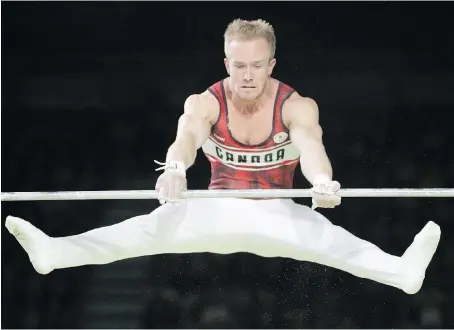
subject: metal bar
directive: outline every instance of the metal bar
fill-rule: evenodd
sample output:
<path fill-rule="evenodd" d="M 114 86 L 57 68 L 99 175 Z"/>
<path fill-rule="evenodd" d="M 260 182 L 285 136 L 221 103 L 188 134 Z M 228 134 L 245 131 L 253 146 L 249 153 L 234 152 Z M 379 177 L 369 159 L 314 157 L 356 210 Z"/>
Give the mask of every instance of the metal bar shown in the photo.
<path fill-rule="evenodd" d="M 44 192 L 1 192 L 1 201 L 22 201 L 67 200 L 99 200 L 122 199 L 158 199 L 158 193 L 154 190 L 119 190 L 115 191 L 66 191 Z M 288 198 L 311 197 L 311 193 L 310 189 L 255 189 L 251 190 L 193 190 L 187 191 L 182 194 L 183 198 L 269 198 Z M 429 198 L 436 197 L 454 197 L 454 188 L 432 188 L 428 189 L 394 188 L 389 188 L 373 189 L 342 189 L 336 193 L 342 197 L 425 197 Z"/>

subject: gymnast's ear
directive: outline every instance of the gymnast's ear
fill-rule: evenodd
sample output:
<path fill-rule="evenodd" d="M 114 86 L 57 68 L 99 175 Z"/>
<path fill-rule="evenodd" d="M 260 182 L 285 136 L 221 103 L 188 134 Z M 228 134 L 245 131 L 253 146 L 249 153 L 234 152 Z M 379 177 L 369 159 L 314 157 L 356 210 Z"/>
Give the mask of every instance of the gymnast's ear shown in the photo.
<path fill-rule="evenodd" d="M 270 60 L 268 67 L 268 76 L 271 76 L 274 68 L 276 64 L 276 59 L 274 58 Z"/>

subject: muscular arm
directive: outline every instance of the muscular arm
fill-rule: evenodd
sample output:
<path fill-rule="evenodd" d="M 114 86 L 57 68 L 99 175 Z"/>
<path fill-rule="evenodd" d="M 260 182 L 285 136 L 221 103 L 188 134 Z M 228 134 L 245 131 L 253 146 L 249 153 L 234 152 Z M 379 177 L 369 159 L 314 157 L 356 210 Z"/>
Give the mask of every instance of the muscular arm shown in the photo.
<path fill-rule="evenodd" d="M 172 145 L 169 147 L 166 158 L 166 162 L 174 161 L 183 162 L 187 168 L 193 165 L 197 154 L 197 151 L 203 144 L 208 137 L 212 125 L 216 119 L 218 114 L 217 108 L 219 107 L 218 103 L 214 96 L 208 92 L 201 94 L 195 94 L 188 97 L 184 105 L 184 112 L 179 119 L 176 138 Z"/>
<path fill-rule="evenodd" d="M 301 156 L 301 170 L 308 181 L 312 184 L 320 178 L 326 178 L 326 180 L 332 180 L 332 167 L 324 147 L 322 139 L 322 129 L 319 124 L 319 113 L 317 104 L 311 99 L 302 97 L 298 95 L 293 99 L 288 99 L 288 112 L 290 136 L 295 146 L 299 149 Z"/>

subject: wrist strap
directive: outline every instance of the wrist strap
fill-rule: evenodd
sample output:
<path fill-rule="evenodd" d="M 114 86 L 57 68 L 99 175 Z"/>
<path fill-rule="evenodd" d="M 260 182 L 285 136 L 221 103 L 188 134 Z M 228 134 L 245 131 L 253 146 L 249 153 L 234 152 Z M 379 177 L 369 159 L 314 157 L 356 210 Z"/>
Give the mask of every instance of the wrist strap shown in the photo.
<path fill-rule="evenodd" d="M 313 185 L 323 184 L 327 184 L 333 181 L 331 179 L 328 175 L 320 174 L 316 176 L 315 177 L 313 181 Z"/>
<path fill-rule="evenodd" d="M 162 166 L 154 170 L 157 171 L 163 170 L 166 171 L 175 171 L 180 174 L 186 177 L 186 168 L 184 163 L 179 161 L 175 161 L 161 162 L 154 160 L 155 163 Z"/>

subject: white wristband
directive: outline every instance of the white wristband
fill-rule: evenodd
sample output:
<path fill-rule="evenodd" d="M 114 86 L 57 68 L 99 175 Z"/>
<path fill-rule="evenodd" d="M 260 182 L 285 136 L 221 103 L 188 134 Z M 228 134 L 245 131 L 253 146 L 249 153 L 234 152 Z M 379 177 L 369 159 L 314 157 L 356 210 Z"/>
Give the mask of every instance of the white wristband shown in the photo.
<path fill-rule="evenodd" d="M 171 161 L 167 163 L 166 166 L 165 170 L 168 171 L 175 171 L 186 177 L 186 167 L 184 163 L 183 162 L 175 161 Z"/>
<path fill-rule="evenodd" d="M 169 171 L 175 171 L 184 177 L 186 177 L 186 167 L 184 163 L 180 161 L 171 161 L 164 163 L 159 162 L 155 160 L 156 163 L 160 165 L 164 165 L 159 168 L 156 169 L 156 171 L 162 170 Z"/>
<path fill-rule="evenodd" d="M 315 177 L 313 181 L 313 185 L 328 184 L 333 181 L 332 180 L 328 175 L 322 174 L 320 174 L 316 176 Z"/>

